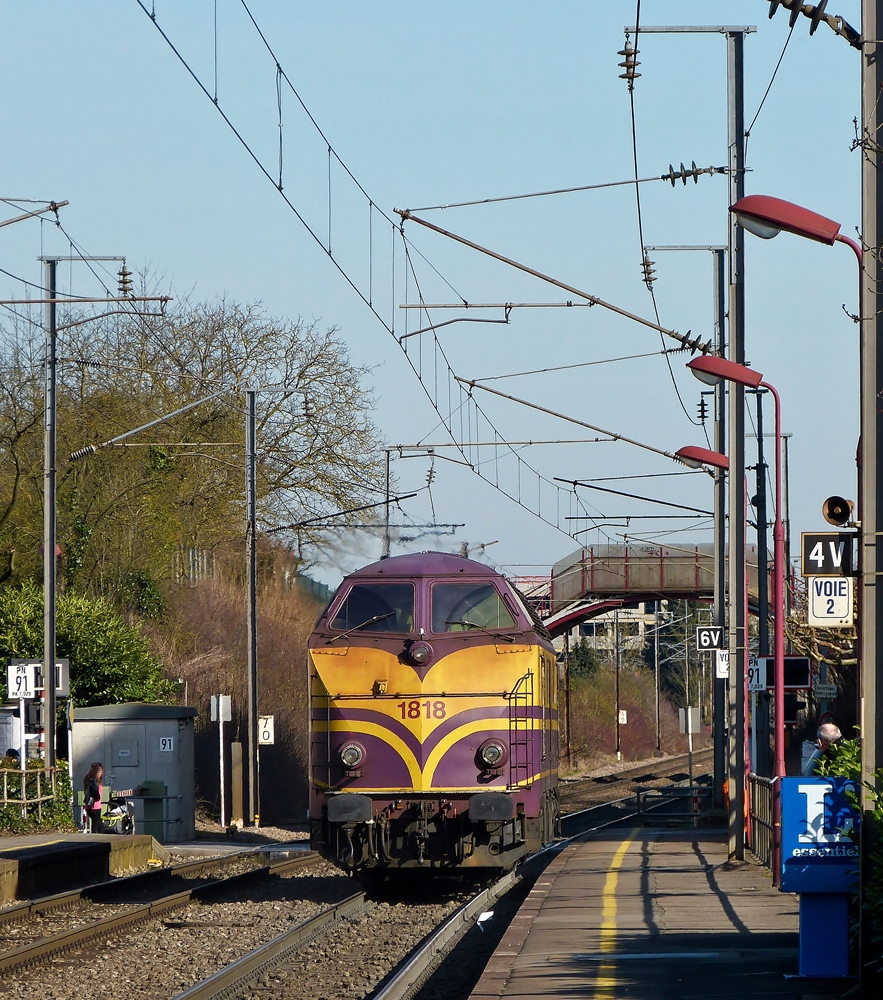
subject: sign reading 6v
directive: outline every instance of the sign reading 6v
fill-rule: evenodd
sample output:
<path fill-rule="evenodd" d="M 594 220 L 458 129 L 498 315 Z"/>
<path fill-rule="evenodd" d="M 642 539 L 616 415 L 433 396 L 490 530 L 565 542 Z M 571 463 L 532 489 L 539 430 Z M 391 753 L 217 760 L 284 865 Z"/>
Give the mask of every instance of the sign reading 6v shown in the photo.
<path fill-rule="evenodd" d="M 724 630 L 722 626 L 697 626 L 696 631 L 696 646 L 699 651 L 722 649 L 724 644 L 723 640 L 724 636 Z"/>

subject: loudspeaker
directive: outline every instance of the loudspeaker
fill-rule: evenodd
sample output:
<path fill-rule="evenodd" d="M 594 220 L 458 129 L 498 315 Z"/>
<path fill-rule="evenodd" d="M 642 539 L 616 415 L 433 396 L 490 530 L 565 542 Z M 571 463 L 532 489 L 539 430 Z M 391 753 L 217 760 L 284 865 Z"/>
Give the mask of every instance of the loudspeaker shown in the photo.
<path fill-rule="evenodd" d="M 824 518 L 828 523 L 841 527 L 846 526 L 852 518 L 854 507 L 854 502 L 836 495 L 830 497 L 825 500 L 822 506 L 822 513 Z"/>

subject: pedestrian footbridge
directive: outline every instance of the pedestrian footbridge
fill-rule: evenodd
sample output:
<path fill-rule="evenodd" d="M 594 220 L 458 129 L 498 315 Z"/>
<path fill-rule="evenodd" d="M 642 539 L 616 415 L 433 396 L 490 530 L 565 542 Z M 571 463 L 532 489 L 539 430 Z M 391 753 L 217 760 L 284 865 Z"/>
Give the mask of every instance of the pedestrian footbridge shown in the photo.
<path fill-rule="evenodd" d="M 712 600 L 714 588 L 714 547 L 710 542 L 691 546 L 640 544 L 601 545 L 582 548 L 553 565 L 551 580 L 551 612 L 543 621 L 553 636 L 561 635 L 582 622 L 615 609 L 650 601 L 670 599 L 689 600 Z M 757 552 L 755 544 L 747 547 L 747 565 L 749 608 L 757 604 Z"/>

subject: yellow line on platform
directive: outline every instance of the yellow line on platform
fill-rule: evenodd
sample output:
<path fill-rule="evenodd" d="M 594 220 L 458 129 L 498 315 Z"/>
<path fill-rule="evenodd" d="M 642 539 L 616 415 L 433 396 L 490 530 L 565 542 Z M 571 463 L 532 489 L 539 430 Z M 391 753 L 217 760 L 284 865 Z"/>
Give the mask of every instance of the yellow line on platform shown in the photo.
<path fill-rule="evenodd" d="M 20 844 L 7 847 L 5 846 L 0 847 L 0 856 L 2 856 L 16 851 L 25 850 L 57 844 L 63 842 L 61 838 L 34 843 Z"/>
<path fill-rule="evenodd" d="M 617 849 L 610 864 L 602 892 L 602 916 L 600 928 L 600 951 L 606 954 L 615 952 L 616 947 L 616 924 L 617 904 L 616 895 L 619 873 L 625 856 L 637 836 L 638 829 L 632 831 Z M 616 967 L 615 962 L 604 962 L 599 965 L 595 985 L 595 999 L 610 995 L 608 991 L 619 984 L 617 979 L 612 977 Z"/>

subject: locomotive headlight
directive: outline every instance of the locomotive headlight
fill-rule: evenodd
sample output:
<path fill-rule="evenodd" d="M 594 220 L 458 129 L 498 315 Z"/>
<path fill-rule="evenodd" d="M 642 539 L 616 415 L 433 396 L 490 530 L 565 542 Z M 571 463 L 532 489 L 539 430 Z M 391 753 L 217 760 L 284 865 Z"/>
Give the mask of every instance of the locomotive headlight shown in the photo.
<path fill-rule="evenodd" d="M 503 764 L 506 754 L 505 746 L 500 742 L 496 740 L 488 740 L 482 744 L 479 750 L 479 757 L 483 765 L 489 768 L 496 768 Z"/>
<path fill-rule="evenodd" d="M 409 654 L 410 658 L 417 664 L 423 664 L 429 661 L 433 654 L 433 648 L 429 643 L 422 641 L 417 641 L 410 647 Z"/>
<path fill-rule="evenodd" d="M 343 767 L 349 770 L 355 769 L 364 761 L 365 751 L 358 743 L 351 742 L 344 745 L 339 749 L 338 754 Z"/>

